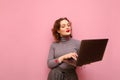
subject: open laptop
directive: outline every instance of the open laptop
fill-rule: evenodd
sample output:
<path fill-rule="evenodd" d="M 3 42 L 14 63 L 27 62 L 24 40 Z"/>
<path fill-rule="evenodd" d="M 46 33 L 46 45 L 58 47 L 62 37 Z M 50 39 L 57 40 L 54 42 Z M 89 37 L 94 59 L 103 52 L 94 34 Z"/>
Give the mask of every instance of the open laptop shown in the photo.
<path fill-rule="evenodd" d="M 72 59 L 67 59 L 62 62 L 65 62 L 71 65 L 76 66 L 80 66 L 95 62 L 100 61 L 104 58 L 103 57 L 105 50 L 108 40 L 109 39 L 89 39 L 85 40 L 82 40 L 81 43 L 78 53 L 78 57 L 76 62 L 75 60 L 71 58 Z"/>

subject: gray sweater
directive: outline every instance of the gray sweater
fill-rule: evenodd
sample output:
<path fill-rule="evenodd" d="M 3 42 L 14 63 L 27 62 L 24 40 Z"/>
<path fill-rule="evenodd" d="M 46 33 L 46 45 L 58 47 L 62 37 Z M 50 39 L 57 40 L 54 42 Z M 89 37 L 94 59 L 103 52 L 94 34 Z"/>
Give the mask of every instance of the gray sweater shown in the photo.
<path fill-rule="evenodd" d="M 49 68 L 51 68 L 51 69 L 59 66 L 60 67 L 64 69 L 74 68 L 74 67 L 68 64 L 63 62 L 61 63 L 60 63 L 57 61 L 58 57 L 59 57 L 68 53 L 72 52 L 76 52 L 76 54 L 80 46 L 80 41 L 78 40 L 76 40 L 72 38 L 61 38 L 61 41 L 59 43 L 53 42 L 50 47 L 48 58 L 48 59 L 47 63 Z"/>

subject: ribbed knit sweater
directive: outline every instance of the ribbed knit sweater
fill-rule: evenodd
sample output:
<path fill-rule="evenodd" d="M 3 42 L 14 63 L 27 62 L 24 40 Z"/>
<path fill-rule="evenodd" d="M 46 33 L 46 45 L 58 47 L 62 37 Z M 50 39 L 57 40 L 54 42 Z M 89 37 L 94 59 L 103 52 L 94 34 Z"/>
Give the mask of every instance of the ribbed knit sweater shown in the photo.
<path fill-rule="evenodd" d="M 61 56 L 67 54 L 71 52 L 76 52 L 76 54 L 80 46 L 80 41 L 78 40 L 74 40 L 76 39 L 70 38 L 62 37 L 59 43 L 53 42 L 50 47 L 48 58 L 47 63 L 48 67 L 52 69 L 53 68 L 58 67 L 58 66 L 64 69 L 66 69 L 75 68 L 75 67 L 63 62 L 61 63 L 60 63 L 56 60 Z"/>

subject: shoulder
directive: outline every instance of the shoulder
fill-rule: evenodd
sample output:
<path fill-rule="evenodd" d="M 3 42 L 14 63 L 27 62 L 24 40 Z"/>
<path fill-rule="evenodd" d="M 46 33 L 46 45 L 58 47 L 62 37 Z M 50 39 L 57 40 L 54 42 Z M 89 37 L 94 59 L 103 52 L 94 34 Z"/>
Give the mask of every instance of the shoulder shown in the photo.
<path fill-rule="evenodd" d="M 50 46 L 54 48 L 55 46 L 56 48 L 56 45 L 60 44 L 56 42 L 52 42 Z"/>
<path fill-rule="evenodd" d="M 81 41 L 77 39 L 72 38 L 71 41 L 75 43 L 80 43 Z"/>
<path fill-rule="evenodd" d="M 81 43 L 81 40 L 71 38 L 73 39 L 71 39 L 72 43 L 73 43 L 77 46 L 79 47 Z"/>

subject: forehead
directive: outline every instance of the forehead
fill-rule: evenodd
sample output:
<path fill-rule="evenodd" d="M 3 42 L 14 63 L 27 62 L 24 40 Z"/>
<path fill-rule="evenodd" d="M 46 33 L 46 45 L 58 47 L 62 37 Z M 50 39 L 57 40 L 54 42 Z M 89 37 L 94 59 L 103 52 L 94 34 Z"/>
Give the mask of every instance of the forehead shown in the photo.
<path fill-rule="evenodd" d="M 62 24 L 66 24 L 70 23 L 66 20 L 64 20 L 60 21 L 61 26 Z"/>

